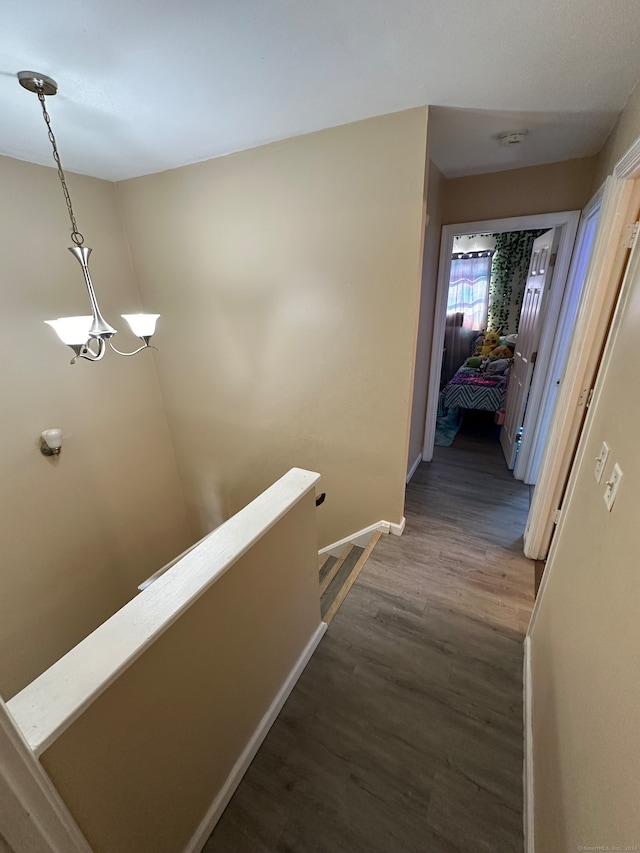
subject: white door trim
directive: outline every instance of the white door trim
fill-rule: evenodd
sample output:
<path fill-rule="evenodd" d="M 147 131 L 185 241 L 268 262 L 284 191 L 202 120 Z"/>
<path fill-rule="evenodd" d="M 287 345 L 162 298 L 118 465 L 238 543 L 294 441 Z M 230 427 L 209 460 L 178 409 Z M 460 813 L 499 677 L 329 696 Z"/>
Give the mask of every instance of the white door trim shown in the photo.
<path fill-rule="evenodd" d="M 16 853 L 92 853 L 90 847 L 44 769 L 27 744 L 17 727 L 4 702 L 0 699 L 0 818 L 3 836 Z"/>
<path fill-rule="evenodd" d="M 593 349 L 593 338 L 588 336 L 588 322 L 597 323 L 601 310 L 586 297 L 608 292 L 618 287 L 619 273 L 615 265 L 624 228 L 629 217 L 629 204 L 634 192 L 634 183 L 640 176 L 640 136 L 613 169 L 613 173 L 605 182 L 599 223 L 578 318 L 565 373 L 567 381 L 561 384 L 562 400 L 559 395 L 550 430 L 548 446 L 556 448 L 556 453 L 545 452 L 538 485 L 535 490 L 525 537 L 525 554 L 532 559 L 544 559 L 534 556 L 535 549 L 543 550 L 543 542 L 538 538 L 542 524 L 533 524 L 533 509 L 546 522 L 544 503 L 550 517 L 555 515 L 554 487 L 564 490 L 565 472 L 569 468 L 574 455 L 575 441 L 568 444 L 576 410 L 579 404 L 584 372 L 587 368 L 582 366 L 580 359 L 583 352 Z M 545 570 L 526 635 L 531 635 L 548 577 Z M 575 382 L 570 383 L 572 367 L 583 371 Z M 546 557 L 550 535 L 543 552 Z M 593 293 L 586 293 L 589 284 Z M 539 489 L 543 482 L 543 474 L 545 489 Z"/>
<path fill-rule="evenodd" d="M 524 797 L 523 822 L 525 845 L 525 853 L 535 853 L 534 822 L 534 780 L 533 757 L 533 711 L 531 645 L 531 638 L 526 636 L 524 642 L 523 685 L 523 702 L 524 746 L 524 762 L 523 771 Z"/>
<path fill-rule="evenodd" d="M 526 446 L 526 442 L 531 441 L 532 447 L 526 467 L 520 464 L 520 460 L 515 461 L 514 476 L 528 484 L 536 484 L 549 428 L 555 405 L 559 384 L 564 372 L 569 347 L 589 260 L 595 244 L 595 233 L 593 233 L 593 220 L 599 217 L 604 188 L 602 187 L 590 201 L 582 213 L 556 328 L 552 339 L 552 356 L 550 361 L 548 375 L 544 384 L 544 393 L 538 412 L 535 425 L 524 430 L 522 444 Z"/>
<path fill-rule="evenodd" d="M 575 450 L 583 425 L 585 408 L 601 357 L 601 346 L 617 295 L 626 251 L 622 244 L 624 228 L 636 213 L 629 208 L 636 205 L 634 182 L 640 175 L 640 136 L 615 167 L 612 175 L 605 182 L 598 225 L 563 378 L 559 391 L 524 536 L 524 553 L 530 559 L 546 559 L 554 528 L 556 512 L 560 507 L 566 483 L 572 464 Z"/>
<path fill-rule="evenodd" d="M 580 214 L 579 210 L 563 212 L 505 218 L 448 225 L 443 226 L 442 231 L 438 277 L 434 313 L 433 333 L 423 449 L 423 461 L 432 461 L 437 415 L 438 392 L 442 362 L 442 352 L 444 341 L 447 298 L 454 237 L 475 233 L 487 233 L 562 227 L 556 267 L 557 282 L 564 286 Z"/>

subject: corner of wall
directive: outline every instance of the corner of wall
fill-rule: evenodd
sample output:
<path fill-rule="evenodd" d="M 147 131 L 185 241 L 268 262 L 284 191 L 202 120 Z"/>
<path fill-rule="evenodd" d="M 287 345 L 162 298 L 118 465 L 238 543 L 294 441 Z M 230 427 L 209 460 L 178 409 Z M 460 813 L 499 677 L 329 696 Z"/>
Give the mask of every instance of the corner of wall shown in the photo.
<path fill-rule="evenodd" d="M 600 151 L 596 157 L 590 195 L 594 195 L 602 185 L 608 176 L 612 174 L 614 168 L 625 153 L 633 144 L 640 134 L 640 82 L 639 80 L 629 95 L 625 105 Z"/>
<path fill-rule="evenodd" d="M 318 518 L 321 542 L 333 541 L 380 518 L 401 518 L 403 511 L 418 296 L 428 112 L 426 106 L 353 123 L 122 183 L 118 188 L 140 289 L 149 306 L 178 317 L 157 341 L 169 340 L 157 360 L 159 379 L 187 502 L 198 525 L 194 507 L 217 504 L 231 514 L 294 464 L 321 472 L 329 498 Z M 175 286 L 175 270 L 184 278 L 179 294 Z M 187 250 L 199 239 L 200 252 Z M 247 235 L 252 235 L 251 252 L 247 252 Z"/>
<path fill-rule="evenodd" d="M 160 378 L 156 359 L 152 356 L 152 370 L 155 388 L 160 401 L 164 420 L 164 426 L 169 444 L 171 448 L 171 463 L 174 469 L 179 490 L 179 494 L 187 524 L 188 523 L 193 544 L 200 538 L 197 532 L 187 506 L 183 475 L 182 477 L 178 462 L 174 432 L 169 418 L 166 399 Z M 132 272 L 140 309 L 144 310 L 144 301 L 135 257 L 132 249 L 130 237 L 121 197 L 121 182 L 113 182 L 112 184 L 123 238 Z"/>

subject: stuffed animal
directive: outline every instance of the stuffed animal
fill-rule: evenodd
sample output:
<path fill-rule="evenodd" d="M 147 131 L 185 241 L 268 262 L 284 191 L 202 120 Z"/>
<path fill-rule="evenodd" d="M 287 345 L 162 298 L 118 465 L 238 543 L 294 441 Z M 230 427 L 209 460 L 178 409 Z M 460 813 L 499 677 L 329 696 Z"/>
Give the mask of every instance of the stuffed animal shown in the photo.
<path fill-rule="evenodd" d="M 504 374 L 510 365 L 509 359 L 496 359 L 488 362 L 485 369 L 485 373 L 488 375 L 495 375 L 495 376 Z"/>
<path fill-rule="evenodd" d="M 484 360 L 478 356 L 471 356 L 465 362 L 464 366 L 470 368 L 480 368 Z"/>
<path fill-rule="evenodd" d="M 493 349 L 489 355 L 493 359 L 509 359 L 513 357 L 513 351 L 510 347 L 506 346 L 499 346 Z"/>
<path fill-rule="evenodd" d="M 479 352 L 476 352 L 477 355 L 488 356 L 495 348 L 499 346 L 499 341 L 500 337 L 498 333 L 492 332 L 486 332 Z"/>

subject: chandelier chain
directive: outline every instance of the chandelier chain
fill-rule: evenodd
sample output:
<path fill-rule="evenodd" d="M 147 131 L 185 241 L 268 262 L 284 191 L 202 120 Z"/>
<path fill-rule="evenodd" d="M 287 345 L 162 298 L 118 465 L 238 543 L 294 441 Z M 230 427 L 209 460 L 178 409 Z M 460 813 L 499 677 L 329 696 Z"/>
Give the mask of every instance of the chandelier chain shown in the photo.
<path fill-rule="evenodd" d="M 37 95 L 41 105 L 43 115 L 48 131 L 48 135 L 53 151 L 53 157 L 57 167 L 57 171 L 67 207 L 72 228 L 71 231 L 71 239 L 76 246 L 82 246 L 84 242 L 84 237 L 78 230 L 77 224 L 72 205 L 71 199 L 57 146 L 56 140 L 51 125 L 51 120 L 46 108 L 45 97 L 43 90 L 39 88 Z"/>

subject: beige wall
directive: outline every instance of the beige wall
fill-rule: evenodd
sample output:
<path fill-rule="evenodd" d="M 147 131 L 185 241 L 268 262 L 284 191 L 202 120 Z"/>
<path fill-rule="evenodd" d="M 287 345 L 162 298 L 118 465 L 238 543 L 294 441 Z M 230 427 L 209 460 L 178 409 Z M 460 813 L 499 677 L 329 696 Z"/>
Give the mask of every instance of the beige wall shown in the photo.
<path fill-rule="evenodd" d="M 312 490 L 181 616 L 42 756 L 43 763 L 95 853 L 181 853 L 215 799 L 242 752 L 320 624 L 316 538 L 316 509 Z"/>
<path fill-rule="evenodd" d="M 640 646 L 640 611 L 638 496 L 640 485 L 640 449 L 636 428 L 640 415 L 634 354 L 640 332 L 640 271 L 636 262 L 635 276 L 630 277 L 629 295 L 618 316 L 619 332 L 609 340 L 563 508 L 563 519 L 552 544 L 543 590 L 531 630 L 533 711 L 533 747 L 536 853 L 557 853 L 608 844 L 608 849 L 631 849 L 640 842 L 640 819 L 639 815 L 640 741 L 638 737 L 638 708 L 640 704 L 637 651 Z M 622 114 L 617 133 L 604 150 L 598 172 L 613 168 L 612 151 L 624 153 L 630 140 L 640 135 L 640 118 L 635 101 L 631 116 Z M 604 485 L 617 461 L 624 474 L 616 504 L 610 514 L 603 503 Z M 595 483 L 594 464 L 603 441 L 608 442 L 610 453 L 601 483 Z"/>
<path fill-rule="evenodd" d="M 199 534 L 204 534 L 237 510 L 293 465 L 320 471 L 328 498 L 318 513 L 321 547 L 381 519 L 398 523 L 403 514 L 409 411 L 418 306 L 427 113 L 424 108 L 364 121 L 120 184 L 121 204 L 145 303 L 168 315 L 157 364 L 188 508 Z"/>
<path fill-rule="evenodd" d="M 592 182 L 591 194 L 593 195 L 612 171 L 616 164 L 636 140 L 640 134 L 640 81 L 629 97 L 624 109 L 606 142 L 597 159 Z"/>
<path fill-rule="evenodd" d="M 425 233 L 422 270 L 421 296 L 414 382 L 407 467 L 408 472 L 418 457 L 422 454 L 431 353 L 435 298 L 436 293 L 441 232 L 441 212 L 443 191 L 445 180 L 433 162 L 429 161 L 428 179 L 426 189 L 426 211 L 429 218 Z"/>
<path fill-rule="evenodd" d="M 14 853 L 14 850 L 4 838 L 0 833 L 0 853 Z"/>
<path fill-rule="evenodd" d="M 583 158 L 544 165 L 447 180 L 443 194 L 442 224 L 451 224 L 553 212 L 582 209 L 590 197 L 590 188 L 595 165 L 595 158 Z"/>
<path fill-rule="evenodd" d="M 70 243 L 66 213 L 54 170 L 0 156 L 0 230 L 3 236 L 0 342 L 2 405 L 0 409 L 0 531 L 2 551 L 2 595 L 0 599 L 0 693 L 6 700 L 92 630 L 136 592 L 136 584 L 185 547 L 191 539 L 152 359 L 145 353 L 134 359 L 107 358 L 98 364 L 83 362 L 70 367 L 71 352 L 42 320 L 88 312 L 81 270 L 66 248 Z M 94 252 L 92 263 L 96 286 L 108 318 L 122 327 L 119 313 L 139 309 L 139 299 L 112 183 L 71 175 L 69 181 L 82 230 Z M 39 451 L 39 433 L 50 427 L 62 427 L 66 436 L 60 458 L 46 459 Z"/>

